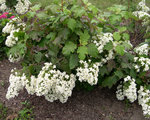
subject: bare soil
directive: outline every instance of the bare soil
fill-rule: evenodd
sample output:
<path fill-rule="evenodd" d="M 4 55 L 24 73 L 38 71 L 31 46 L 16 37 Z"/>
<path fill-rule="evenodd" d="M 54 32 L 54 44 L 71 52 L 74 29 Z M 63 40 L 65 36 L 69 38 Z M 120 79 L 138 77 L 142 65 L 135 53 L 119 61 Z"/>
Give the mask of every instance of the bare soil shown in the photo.
<path fill-rule="evenodd" d="M 42 97 L 39 97 L 28 95 L 26 91 L 25 90 L 20 92 L 19 96 L 13 99 L 9 100 L 8 101 L 5 97 L 9 83 L 9 77 L 11 69 L 15 67 L 21 67 L 17 64 L 14 64 L 10 63 L 6 60 L 4 60 L 0 62 L 0 102 L 4 103 L 11 111 L 9 115 L 17 113 L 22 107 L 21 102 L 23 102 L 26 100 L 28 100 L 34 108 L 34 115 L 35 115 L 34 119 L 37 120 L 147 120 L 143 117 L 141 105 L 140 107 L 138 104 L 139 103 L 127 104 L 123 101 L 118 101 L 115 96 L 115 90 L 111 89 L 110 90 L 106 88 L 97 88 L 89 92 L 79 91 L 81 92 L 73 91 L 72 97 L 70 97 L 67 103 L 63 104 L 58 101 L 51 103 L 47 101 Z M 1 83 L 5 84 L 2 87 Z"/>

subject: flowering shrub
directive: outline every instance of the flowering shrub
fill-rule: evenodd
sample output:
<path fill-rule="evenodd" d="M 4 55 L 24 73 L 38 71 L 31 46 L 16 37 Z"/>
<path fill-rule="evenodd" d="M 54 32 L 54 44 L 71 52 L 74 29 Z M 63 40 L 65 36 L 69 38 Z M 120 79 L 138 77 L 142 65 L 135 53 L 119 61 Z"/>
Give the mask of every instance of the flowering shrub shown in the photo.
<path fill-rule="evenodd" d="M 3 34 L 7 35 L 5 43 L 9 48 L 8 54 L 10 62 L 17 62 L 22 60 L 23 69 L 19 70 L 12 70 L 10 77 L 10 85 L 6 97 L 9 99 L 18 96 L 19 91 L 25 87 L 29 94 L 35 94 L 38 96 L 45 96 L 45 99 L 51 102 L 58 100 L 63 103 L 67 101 L 68 97 L 71 96 L 73 88 L 80 82 L 88 88 L 99 85 L 110 88 L 120 82 L 116 92 L 116 97 L 120 100 L 128 99 L 132 103 L 138 99 L 140 105 L 142 106 L 144 115 L 148 118 L 150 114 L 149 107 L 149 68 L 150 64 L 149 51 L 149 42 L 150 38 L 149 33 L 149 9 L 146 5 L 144 0 L 142 0 L 137 7 L 138 11 L 128 10 L 128 7 L 120 5 L 116 5 L 108 9 L 110 13 L 102 13 L 101 11 L 86 0 L 81 0 L 81 3 L 74 1 L 60 3 L 55 1 L 45 8 L 41 8 L 41 5 L 37 5 L 31 6 L 29 10 L 28 8 L 31 3 L 25 0 L 26 5 L 22 7 L 26 7 L 21 11 L 17 12 L 24 15 L 19 15 L 9 21 L 3 29 Z M 141 39 L 146 41 L 138 45 L 132 44 L 132 38 L 138 39 L 137 34 L 143 34 Z M 20 8 L 16 8 L 16 12 Z"/>
<path fill-rule="evenodd" d="M 2 14 L 0 14 L 0 59 L 5 56 L 6 56 L 6 53 L 8 49 L 5 45 L 5 41 L 6 37 L 3 33 L 3 31 L 2 31 L 5 25 L 13 18 L 15 17 L 13 16 L 12 15 L 12 14 L 5 12 Z"/>

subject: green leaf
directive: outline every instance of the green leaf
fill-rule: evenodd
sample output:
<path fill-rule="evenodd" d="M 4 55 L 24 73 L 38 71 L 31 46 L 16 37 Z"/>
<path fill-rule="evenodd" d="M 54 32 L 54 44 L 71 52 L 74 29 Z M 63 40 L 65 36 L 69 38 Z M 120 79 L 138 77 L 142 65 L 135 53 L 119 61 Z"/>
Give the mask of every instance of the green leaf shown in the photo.
<path fill-rule="evenodd" d="M 58 68 L 62 70 L 67 72 L 68 73 L 72 72 L 70 70 L 69 63 L 68 59 L 65 59 L 65 58 L 58 63 Z"/>
<path fill-rule="evenodd" d="M 102 82 L 102 86 L 105 87 L 109 87 L 110 88 L 115 84 L 116 84 L 119 79 L 114 75 L 109 77 L 108 77 Z"/>
<path fill-rule="evenodd" d="M 117 70 L 116 72 L 115 70 L 115 74 L 118 78 L 119 76 L 119 79 L 123 78 L 124 76 L 123 72 L 121 70 Z"/>
<path fill-rule="evenodd" d="M 35 61 L 38 63 L 40 63 L 42 59 L 43 54 L 41 52 L 37 52 L 39 53 L 35 54 Z"/>
<path fill-rule="evenodd" d="M 56 36 L 56 33 L 54 32 L 49 33 L 46 37 L 46 39 L 51 39 L 52 42 L 55 38 Z"/>
<path fill-rule="evenodd" d="M 59 51 L 59 50 L 58 46 L 53 44 L 49 44 L 48 49 L 48 54 L 52 57 L 57 57 L 57 55 Z"/>
<path fill-rule="evenodd" d="M 130 35 L 126 33 L 123 33 L 123 39 L 126 40 L 130 40 Z"/>
<path fill-rule="evenodd" d="M 37 14 L 36 14 L 39 19 L 47 19 L 49 17 L 45 12 L 41 12 Z"/>
<path fill-rule="evenodd" d="M 132 68 L 130 71 L 130 76 L 134 78 L 136 78 L 137 74 Z"/>
<path fill-rule="evenodd" d="M 84 33 L 80 33 L 80 40 L 79 40 L 81 45 L 87 45 L 88 43 L 88 39 L 89 41 L 90 36 L 87 30 L 84 30 Z"/>
<path fill-rule="evenodd" d="M 70 55 L 70 53 L 73 53 L 77 47 L 78 46 L 74 43 L 70 41 L 68 42 L 67 42 L 63 48 L 62 53 L 63 51 L 63 54 L 67 56 L 68 55 Z"/>
<path fill-rule="evenodd" d="M 33 18 L 36 14 L 36 12 L 28 12 L 27 15 L 28 13 L 28 18 Z"/>
<path fill-rule="evenodd" d="M 96 56 L 97 58 L 99 53 L 97 48 L 95 44 L 92 43 L 88 45 L 88 54 L 91 56 L 96 58 Z"/>
<path fill-rule="evenodd" d="M 60 7 L 61 6 L 54 4 L 52 4 L 48 6 L 44 9 L 47 11 L 49 11 L 53 14 L 55 14 L 59 11 Z"/>
<path fill-rule="evenodd" d="M 73 31 L 75 30 L 73 29 L 75 29 L 77 24 L 75 19 L 72 18 L 68 19 L 68 20 L 67 24 L 69 28 Z"/>
<path fill-rule="evenodd" d="M 70 69 L 74 69 L 77 65 L 78 67 L 79 58 L 78 60 L 78 55 L 76 54 L 72 54 L 70 57 L 69 61 L 69 65 Z"/>
<path fill-rule="evenodd" d="M 131 54 L 131 53 L 127 53 L 125 54 L 130 61 L 134 61 L 134 55 Z"/>
<path fill-rule="evenodd" d="M 118 45 L 118 47 L 117 45 L 115 49 L 116 51 L 119 55 L 123 56 L 125 52 L 124 49 L 125 49 L 124 46 L 120 45 Z"/>
<path fill-rule="evenodd" d="M 125 49 L 128 50 L 132 48 L 131 44 L 129 44 L 129 43 L 125 41 L 124 43 L 123 41 L 122 47 L 123 45 Z"/>
<path fill-rule="evenodd" d="M 82 46 L 78 48 L 77 53 L 79 54 L 79 58 L 80 60 L 84 60 L 86 56 L 87 53 L 88 55 L 88 48 L 86 46 Z"/>
<path fill-rule="evenodd" d="M 120 27 L 119 29 L 119 33 L 120 31 L 121 33 L 126 31 L 128 29 L 125 27 Z"/>
<path fill-rule="evenodd" d="M 104 46 L 104 50 L 108 50 L 108 51 L 112 49 L 113 47 L 113 43 L 111 41 Z"/>
<path fill-rule="evenodd" d="M 114 60 L 109 60 L 107 66 L 108 72 L 111 72 L 115 67 L 116 69 L 116 64 Z"/>
<path fill-rule="evenodd" d="M 34 6 L 30 8 L 32 11 L 36 11 L 40 10 L 41 6 L 41 4 L 35 4 Z"/>
<path fill-rule="evenodd" d="M 108 73 L 107 67 L 105 66 L 102 67 L 98 70 L 101 72 L 99 72 L 101 76 L 103 76 Z"/>
<path fill-rule="evenodd" d="M 74 5 L 71 9 L 71 10 L 74 14 L 75 17 L 81 17 L 82 15 L 86 15 L 86 13 L 85 9 L 76 5 Z"/>
<path fill-rule="evenodd" d="M 118 41 L 121 39 L 121 36 L 119 32 L 114 32 L 113 35 L 114 39 Z"/>

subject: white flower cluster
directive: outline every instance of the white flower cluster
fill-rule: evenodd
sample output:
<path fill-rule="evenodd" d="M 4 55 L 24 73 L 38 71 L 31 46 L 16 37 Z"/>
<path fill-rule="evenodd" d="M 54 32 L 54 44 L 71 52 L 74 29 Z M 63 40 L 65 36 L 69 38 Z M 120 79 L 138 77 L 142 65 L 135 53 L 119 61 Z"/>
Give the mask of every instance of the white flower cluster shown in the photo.
<path fill-rule="evenodd" d="M 0 0 L 0 11 L 5 11 L 7 8 L 6 3 L 5 5 L 6 0 Z"/>
<path fill-rule="evenodd" d="M 13 18 L 13 19 L 9 21 L 3 29 L 2 32 L 5 33 L 9 34 L 9 36 L 7 36 L 7 38 L 5 42 L 6 46 L 11 47 L 12 47 L 17 43 L 18 39 L 18 37 L 15 37 L 14 34 L 15 33 L 20 31 L 22 29 L 19 29 L 23 27 L 22 31 L 23 30 L 25 30 L 25 25 L 26 27 L 25 23 L 18 23 L 15 27 L 14 22 L 21 22 L 19 18 Z"/>
<path fill-rule="evenodd" d="M 79 79 L 80 82 L 87 82 L 91 85 L 96 85 L 98 81 L 98 77 L 99 67 L 100 64 L 98 62 L 96 63 L 91 63 L 91 60 L 87 61 L 89 62 L 83 61 L 82 60 L 80 61 L 81 67 L 79 67 L 76 69 L 77 73 L 76 75 Z"/>
<path fill-rule="evenodd" d="M 9 47 L 14 47 L 12 46 L 16 45 L 19 40 L 19 39 L 16 35 L 15 37 L 15 33 L 22 31 L 24 31 L 26 26 L 26 24 L 21 22 L 22 21 L 18 18 L 12 18 L 14 19 L 10 20 L 2 30 L 2 32 L 8 34 L 7 39 L 6 37 L 5 45 Z M 9 61 L 15 63 L 13 62 L 17 62 L 20 61 L 21 57 L 22 59 L 24 55 L 22 55 L 18 53 L 12 53 L 14 54 L 10 54 L 9 57 Z M 16 23 L 14 26 L 14 22 Z"/>
<path fill-rule="evenodd" d="M 118 100 L 124 100 L 125 97 L 123 93 L 123 83 L 121 81 L 120 83 L 117 87 L 116 96 Z"/>
<path fill-rule="evenodd" d="M 14 55 L 10 54 L 8 60 L 9 58 L 9 61 L 13 63 L 18 62 L 24 57 L 24 56 L 17 53 L 12 54 Z"/>
<path fill-rule="evenodd" d="M 143 106 L 142 107 L 143 112 L 144 116 L 149 117 L 150 117 L 150 91 L 142 86 L 141 86 L 139 91 L 138 92 L 138 101 L 139 105 Z"/>
<path fill-rule="evenodd" d="M 140 55 L 148 55 L 149 49 L 149 45 L 148 44 L 144 44 L 139 47 L 136 47 L 135 50 L 136 53 Z"/>
<path fill-rule="evenodd" d="M 31 4 L 32 3 L 28 0 L 17 0 L 17 4 L 14 6 L 17 13 L 20 14 L 24 14 L 28 11 L 29 7 Z M 6 4 L 6 0 L 0 0 L 0 11 L 8 11 L 8 9 L 10 12 L 10 9 L 7 8 Z"/>
<path fill-rule="evenodd" d="M 19 32 L 20 29 L 19 28 L 11 31 L 9 36 L 7 36 L 7 38 L 5 42 L 5 45 L 9 47 L 13 47 L 17 42 L 18 41 L 18 37 L 16 37 L 15 38 L 14 33 Z"/>
<path fill-rule="evenodd" d="M 135 61 L 134 67 L 138 73 L 139 71 L 140 73 L 140 69 L 143 68 L 143 71 L 148 71 L 149 69 L 150 63 L 150 59 L 149 58 L 139 57 L 134 57 L 134 63 Z"/>
<path fill-rule="evenodd" d="M 15 7 L 16 12 L 19 14 L 23 14 L 27 12 L 29 8 L 29 7 L 31 4 L 32 3 L 28 0 L 17 0 L 18 2 Z"/>
<path fill-rule="evenodd" d="M 15 72 L 14 74 L 11 74 L 9 81 L 10 81 L 10 85 L 8 89 L 7 96 L 6 94 L 7 99 L 13 98 L 13 97 L 17 96 L 19 91 L 25 87 L 28 93 L 32 95 L 35 94 L 38 96 L 42 96 L 44 95 L 46 100 L 52 102 L 55 100 L 59 100 L 63 103 L 65 103 L 68 99 L 69 96 L 71 96 L 73 88 L 75 87 L 76 76 L 72 74 L 70 75 L 69 76 L 66 72 L 62 72 L 58 70 L 56 70 L 56 66 L 51 63 L 45 63 L 45 65 L 40 72 L 37 78 L 33 76 L 28 80 L 25 76 L 24 74 L 20 76 L 19 77 L 19 73 Z"/>
<path fill-rule="evenodd" d="M 7 99 L 14 98 L 16 96 L 18 96 L 19 92 L 19 91 L 23 89 L 22 81 L 26 81 L 26 77 L 23 73 L 23 75 L 20 75 L 17 71 L 16 73 L 16 69 L 14 69 L 11 71 L 12 73 L 9 78 L 10 85 L 7 92 L 6 97 Z"/>
<path fill-rule="evenodd" d="M 146 6 L 145 0 L 142 0 L 138 5 L 137 7 L 138 11 L 133 12 L 133 15 L 137 17 L 141 20 L 143 20 L 142 24 L 143 26 L 147 26 L 147 28 L 146 32 L 150 31 L 149 30 L 150 18 L 150 13 L 149 15 L 150 8 Z"/>
<path fill-rule="evenodd" d="M 45 65 L 42 69 L 39 74 L 36 83 L 37 81 L 36 88 L 36 95 L 38 96 L 42 96 L 43 94 L 48 101 L 53 102 L 53 101 L 58 99 L 63 103 L 65 103 L 67 100 L 69 96 L 71 96 L 73 88 L 75 87 L 75 83 L 76 79 L 75 75 L 71 74 L 72 75 L 68 75 L 66 72 L 62 72 L 58 70 L 56 70 L 56 66 L 51 63 L 45 63 Z"/>
<path fill-rule="evenodd" d="M 98 35 L 95 37 L 94 35 L 93 40 L 93 41 L 96 45 L 98 49 L 99 53 L 103 53 L 104 49 L 104 46 L 111 41 L 113 41 L 113 34 L 111 33 L 103 33 L 105 34 Z"/>
<path fill-rule="evenodd" d="M 124 77 L 124 81 L 123 84 L 121 84 L 117 87 L 116 96 L 118 100 L 123 100 L 125 96 L 126 98 L 127 96 L 127 98 L 131 103 L 135 101 L 137 98 L 137 90 L 136 86 L 135 79 L 134 79 L 129 76 L 128 75 L 125 79 Z"/>
<path fill-rule="evenodd" d="M 138 4 L 137 9 L 140 10 L 141 10 L 145 12 L 149 12 L 150 10 L 150 9 L 147 5 L 146 7 L 146 3 L 145 0 L 143 0 Z"/>
<path fill-rule="evenodd" d="M 113 40 L 113 34 L 111 33 L 103 33 L 100 35 L 94 36 L 93 39 L 93 43 L 95 43 L 95 46 L 96 44 L 98 50 L 100 54 L 104 52 L 104 46 L 108 44 L 106 43 L 112 42 L 113 43 L 113 47 L 114 47 L 113 49 L 108 51 L 108 54 L 107 54 L 101 59 L 100 66 L 103 66 L 103 64 L 108 63 L 106 62 L 112 59 L 114 59 L 114 48 L 115 48 L 116 44 Z"/>
<path fill-rule="evenodd" d="M 139 19 L 142 19 L 144 17 L 150 17 L 150 15 L 148 13 L 141 11 L 136 11 L 132 13 L 137 17 L 139 17 Z"/>

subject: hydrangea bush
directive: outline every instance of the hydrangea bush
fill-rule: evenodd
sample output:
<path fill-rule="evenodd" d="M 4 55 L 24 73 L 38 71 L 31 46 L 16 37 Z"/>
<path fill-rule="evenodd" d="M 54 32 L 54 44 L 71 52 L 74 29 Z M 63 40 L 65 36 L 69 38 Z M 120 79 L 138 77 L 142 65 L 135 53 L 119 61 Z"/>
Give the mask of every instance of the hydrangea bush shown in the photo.
<path fill-rule="evenodd" d="M 18 15 L 7 23 L 6 25 L 2 30 L 6 36 L 5 45 L 9 48 L 8 55 L 10 62 L 16 62 L 20 61 L 23 67 L 19 70 L 13 69 L 10 76 L 10 85 L 6 97 L 9 99 L 19 95 L 19 91 L 25 88 L 29 94 L 33 95 L 34 94 L 38 96 L 44 96 L 46 100 L 51 102 L 58 100 L 63 103 L 67 102 L 69 96 L 71 96 L 73 88 L 78 86 L 88 88 L 99 85 L 110 88 L 114 85 L 118 85 L 116 93 L 117 100 L 122 100 L 127 99 L 132 103 L 137 100 L 142 107 L 143 113 L 146 117 L 150 117 L 150 99 L 149 91 L 150 87 L 149 82 L 149 74 L 150 60 L 149 55 L 150 33 L 149 35 L 150 25 L 150 8 L 146 6 L 145 0 L 142 0 L 137 6 L 136 10 L 130 10 L 128 7 L 120 5 L 115 5 L 107 9 L 110 11 L 107 13 L 100 10 L 86 0 L 82 0 L 79 2 L 75 0 L 69 1 L 62 1 L 61 4 L 56 0 L 55 0 L 45 8 L 42 8 L 40 4 L 32 6 L 28 0 L 21 1 L 17 0 L 13 4 L 12 9 L 15 9 Z M 135 39 L 142 39 L 142 43 L 138 45 L 132 44 Z M 0 3 L 6 5 L 6 1 Z M 138 35 L 142 35 L 142 37 L 137 37 Z M 22 11 L 18 10 L 23 7 Z"/>

